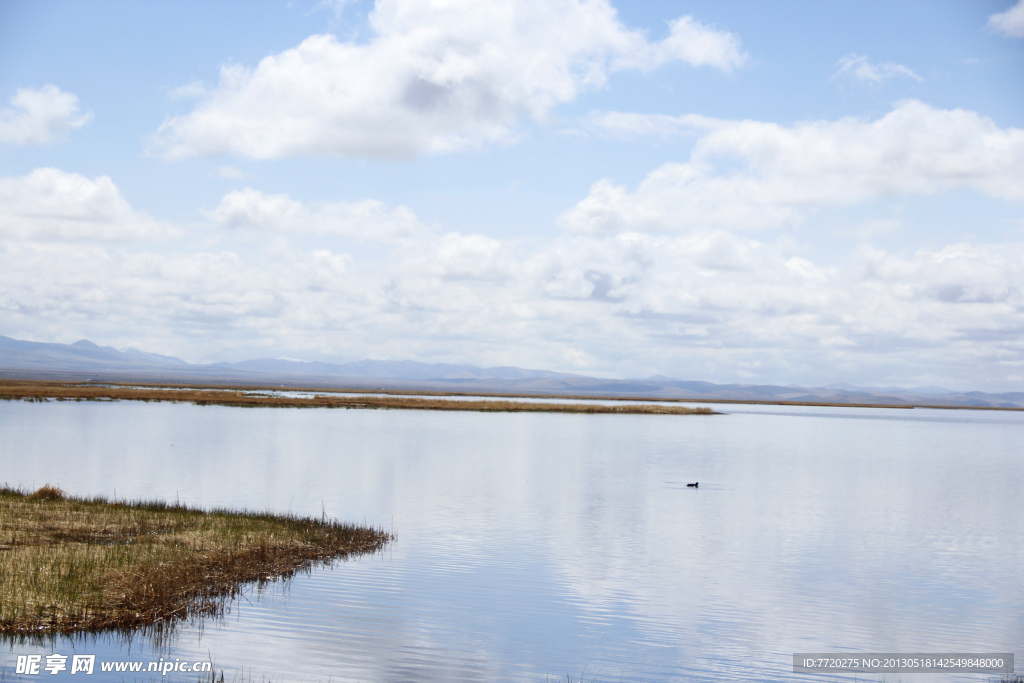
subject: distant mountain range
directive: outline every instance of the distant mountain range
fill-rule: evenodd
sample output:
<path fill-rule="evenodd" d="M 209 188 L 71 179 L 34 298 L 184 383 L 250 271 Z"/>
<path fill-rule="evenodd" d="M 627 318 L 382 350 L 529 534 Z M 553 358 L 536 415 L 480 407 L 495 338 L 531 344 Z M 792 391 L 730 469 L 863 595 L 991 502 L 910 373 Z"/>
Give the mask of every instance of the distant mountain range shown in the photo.
<path fill-rule="evenodd" d="M 22 378 L 118 381 L 189 382 L 193 383 L 271 385 L 481 393 L 634 396 L 649 398 L 682 398 L 715 401 L 746 401 L 1024 408 L 1024 392 L 993 393 L 975 392 L 954 392 L 938 387 L 864 387 L 847 384 L 832 384 L 815 388 L 769 385 L 719 384 L 684 380 L 658 375 L 643 379 L 610 380 L 582 375 L 507 366 L 486 368 L 465 364 L 429 364 L 410 361 L 381 361 L 369 360 L 340 364 L 279 359 L 257 359 L 236 363 L 190 364 L 181 359 L 130 348 L 101 347 L 87 340 L 66 344 L 31 342 L 0 336 L 0 378 Z"/>

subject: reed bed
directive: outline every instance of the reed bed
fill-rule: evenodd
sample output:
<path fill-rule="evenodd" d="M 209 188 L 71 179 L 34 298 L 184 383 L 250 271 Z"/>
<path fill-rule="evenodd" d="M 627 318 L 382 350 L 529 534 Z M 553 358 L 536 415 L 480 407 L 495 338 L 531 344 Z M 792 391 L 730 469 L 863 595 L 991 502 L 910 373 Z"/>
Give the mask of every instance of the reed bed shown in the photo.
<path fill-rule="evenodd" d="M 199 616 L 223 614 L 228 600 L 238 595 L 245 584 L 285 579 L 316 564 L 381 549 L 392 537 L 387 532 L 328 519 L 223 510 L 208 511 L 165 502 L 112 502 L 100 497 L 90 499 L 71 497 L 49 485 L 31 494 L 4 486 L 0 488 L 0 634 L 36 635 L 135 629 Z"/>
<path fill-rule="evenodd" d="M 37 401 L 50 400 L 127 400 L 188 402 L 201 405 L 220 405 L 250 407 L 315 407 L 361 409 L 396 409 L 495 412 L 559 412 L 563 413 L 614 414 L 709 415 L 716 414 L 710 408 L 660 404 L 639 405 L 635 404 L 609 405 L 575 403 L 547 403 L 506 400 L 458 400 L 430 397 L 411 397 L 390 395 L 352 396 L 336 393 L 319 393 L 307 398 L 284 396 L 231 389 L 165 388 L 136 385 L 107 386 L 86 384 L 37 381 L 0 381 L 0 399 Z"/>

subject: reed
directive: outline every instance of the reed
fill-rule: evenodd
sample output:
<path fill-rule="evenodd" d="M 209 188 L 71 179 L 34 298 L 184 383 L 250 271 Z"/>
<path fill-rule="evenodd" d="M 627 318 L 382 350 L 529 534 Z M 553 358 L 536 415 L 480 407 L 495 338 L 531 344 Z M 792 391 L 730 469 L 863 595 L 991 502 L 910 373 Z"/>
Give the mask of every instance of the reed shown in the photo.
<path fill-rule="evenodd" d="M 547 403 L 506 400 L 458 400 L 430 397 L 414 397 L 390 395 L 351 396 L 340 393 L 320 393 L 304 398 L 230 389 L 168 388 L 134 385 L 101 385 L 19 380 L 15 381 L 0 381 L 0 399 L 37 401 L 54 400 L 123 400 L 189 402 L 200 405 L 221 405 L 247 407 L 313 407 L 363 409 L 398 409 L 489 412 L 546 412 L 602 414 L 715 415 L 710 408 L 663 404 L 633 404 L 609 405 L 574 403 Z"/>
<path fill-rule="evenodd" d="M 238 595 L 244 585 L 284 579 L 320 563 L 381 549 L 393 537 L 382 530 L 342 523 L 336 520 L 219 509 L 210 511 L 157 501 L 120 502 L 67 496 L 57 487 L 45 486 L 31 494 L 5 486 L 0 487 L 0 633 L 32 635 L 135 629 L 199 616 L 223 614 L 228 600 Z"/>

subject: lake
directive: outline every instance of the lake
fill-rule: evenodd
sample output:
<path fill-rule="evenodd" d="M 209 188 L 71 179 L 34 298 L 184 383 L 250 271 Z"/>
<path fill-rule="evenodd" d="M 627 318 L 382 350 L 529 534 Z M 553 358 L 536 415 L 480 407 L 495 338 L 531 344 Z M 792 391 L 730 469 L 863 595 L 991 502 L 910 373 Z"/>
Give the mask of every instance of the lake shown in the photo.
<path fill-rule="evenodd" d="M 226 407 L 168 403 L 0 402 L 0 482 L 32 489 L 51 482 L 74 494 L 163 499 L 204 507 L 222 506 L 330 516 L 392 529 L 398 538 L 384 553 L 344 561 L 261 591 L 250 589 L 225 618 L 183 625 L 169 644 L 113 638 L 58 639 L 44 646 L 5 641 L 0 663 L 11 681 L 17 653 L 94 653 L 99 660 L 211 659 L 228 681 L 509 681 L 766 681 L 878 680 L 881 676 L 793 674 L 793 652 L 1024 652 L 1024 413 L 1001 411 L 716 405 L 716 416 L 600 415 Z M 993 674 L 886 675 L 887 679 L 990 681 Z M 78 680 L 66 672 L 23 679 Z"/>

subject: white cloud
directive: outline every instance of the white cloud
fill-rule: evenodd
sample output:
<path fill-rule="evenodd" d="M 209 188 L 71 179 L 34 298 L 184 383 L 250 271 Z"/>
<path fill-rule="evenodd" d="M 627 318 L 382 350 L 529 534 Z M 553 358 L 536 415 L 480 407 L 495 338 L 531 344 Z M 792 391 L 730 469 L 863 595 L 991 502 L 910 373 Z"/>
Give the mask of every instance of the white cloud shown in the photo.
<path fill-rule="evenodd" d="M 52 168 L 39 168 L 22 177 L 0 177 L 0 236 L 19 239 L 50 240 L 126 240 L 169 236 L 173 232 L 142 213 L 131 208 L 111 179 L 105 176 L 90 179 L 78 174 L 68 173 Z"/>
<path fill-rule="evenodd" d="M 425 230 L 413 212 L 404 205 L 392 208 L 377 200 L 303 203 L 293 199 L 287 194 L 265 194 L 250 187 L 226 194 L 214 209 L 203 213 L 209 218 L 227 227 L 351 237 L 361 241 L 401 241 L 410 239 Z"/>
<path fill-rule="evenodd" d="M 696 143 L 687 163 L 667 163 L 651 172 L 633 193 L 607 179 L 594 183 L 589 195 L 561 217 L 562 224 L 572 231 L 603 233 L 636 230 L 686 230 L 698 228 L 776 228 L 797 224 L 815 207 L 856 204 L 888 197 L 929 194 L 957 187 L 968 187 L 994 197 L 1010 200 L 1024 200 L 1024 129 L 999 129 L 991 120 L 969 111 L 935 109 L 917 101 L 906 101 L 882 118 L 870 122 L 851 118 L 803 123 L 790 127 L 754 121 L 685 120 L 707 129 Z M 629 124 L 638 131 L 642 120 L 634 117 Z M 651 128 L 664 124 L 659 118 Z"/>
<path fill-rule="evenodd" d="M 167 119 L 154 138 L 155 149 L 169 158 L 232 153 L 255 158 L 277 158 L 296 154 L 401 157 L 463 149 L 513 139 L 521 116 L 543 120 L 556 105 L 574 100 L 581 91 L 603 87 L 610 72 L 623 69 L 649 70 L 672 60 L 729 71 L 745 61 L 736 36 L 684 17 L 671 22 L 669 37 L 650 43 L 641 32 L 623 27 L 608 0 L 502 0 L 484 3 L 469 0 L 433 4 L 407 0 L 379 0 L 369 19 L 375 35 L 367 44 L 341 42 L 329 35 L 313 35 L 296 47 L 263 59 L 257 67 L 224 66 L 220 83 L 190 114 Z"/>
<path fill-rule="evenodd" d="M 0 181 L 0 328 L 41 339 L 57 328 L 111 343 L 139 345 L 117 336 L 141 328 L 166 351 L 198 361 L 230 360 L 238 347 L 265 348 L 273 356 L 323 353 L 350 358 L 377 357 L 515 365 L 631 376 L 659 373 L 722 381 L 823 381 L 844 375 L 899 384 L 899 377 L 980 388 L 1007 386 L 1008 369 L 1021 366 L 1024 346 L 1024 244 L 953 244 L 905 256 L 865 247 L 845 261 L 822 265 L 790 238 L 769 242 L 722 229 L 655 234 L 626 230 L 611 234 L 570 234 L 524 243 L 481 235 L 422 229 L 411 210 L 375 202 L 306 202 L 250 189 L 229 193 L 207 216 L 230 230 L 218 231 L 218 247 L 211 247 L 209 225 L 195 228 L 196 243 L 176 242 L 178 252 L 166 253 L 138 242 L 126 247 L 75 242 L 68 237 L 133 235 L 152 222 L 125 202 L 110 178 L 91 179 L 43 168 L 25 177 Z M 336 233 L 364 239 L 399 234 L 391 243 L 355 256 L 324 245 L 298 246 Z M 273 231 L 263 248 L 239 236 L 239 231 Z"/>
<path fill-rule="evenodd" d="M 192 359 L 221 360 L 237 345 L 264 344 L 276 354 L 316 350 L 354 358 L 372 356 L 546 367 L 635 375 L 639 373 L 693 374 L 718 381 L 739 379 L 738 369 L 747 368 L 750 381 L 808 381 L 854 368 L 858 376 L 942 374 L 945 380 L 975 387 L 998 383 L 1024 351 L 1024 244 L 954 245 L 905 257 L 867 248 L 846 264 L 827 268 L 781 244 L 758 242 L 720 231 L 683 236 L 628 233 L 610 237 L 564 236 L 521 253 L 507 243 L 480 235 L 428 235 L 377 260 L 361 262 L 335 250 L 276 247 L 262 255 L 224 250 L 181 254 L 135 253 L 61 244 L 0 240 L 0 320 L 6 329 L 90 328 L 82 333 L 101 337 L 121 329 L 142 329 L 171 341 L 164 346 Z"/>
<path fill-rule="evenodd" d="M 477 234 L 465 235 L 453 232 L 445 234 L 434 240 L 414 245 L 402 263 L 404 268 L 409 267 L 413 272 L 447 281 L 492 280 L 504 280 L 516 272 L 517 266 L 514 261 L 501 253 L 502 243 L 492 238 Z"/>
<path fill-rule="evenodd" d="M 851 53 L 839 59 L 837 63 L 837 69 L 832 79 L 845 77 L 869 83 L 880 83 L 890 78 L 899 76 L 911 78 L 920 82 L 924 80 L 909 67 L 897 63 L 889 62 L 881 64 L 872 64 L 866 56 Z"/>
<path fill-rule="evenodd" d="M 49 143 L 63 138 L 72 130 L 85 125 L 92 119 L 91 111 L 80 115 L 78 98 L 73 94 L 62 91 L 54 85 L 46 85 L 38 89 L 25 88 L 19 89 L 10 101 L 12 108 L 0 110 L 0 142 L 24 145 Z"/>
<path fill-rule="evenodd" d="M 672 61 L 682 61 L 693 66 L 708 66 L 728 71 L 741 66 L 746 60 L 746 55 L 741 51 L 739 39 L 733 34 L 709 28 L 689 16 L 683 16 L 669 23 L 670 35 L 658 43 L 648 43 L 635 33 L 629 36 L 632 44 L 620 53 L 612 63 L 613 68 L 632 68 L 648 70 Z"/>
<path fill-rule="evenodd" d="M 1004 12 L 991 15 L 988 21 L 988 27 L 1007 36 L 1019 38 L 1024 38 L 1024 0 L 1018 0 L 1016 4 Z"/>
<path fill-rule="evenodd" d="M 917 301 L 925 305 L 938 303 L 951 304 L 980 304 L 978 312 L 989 306 L 989 314 L 1002 307 L 1009 315 L 1024 293 L 1024 249 L 1019 245 L 988 245 L 952 244 L 937 250 L 921 249 L 913 259 L 903 259 L 875 249 L 865 248 L 860 255 L 866 281 L 896 290 L 901 297 L 909 301 Z"/>

